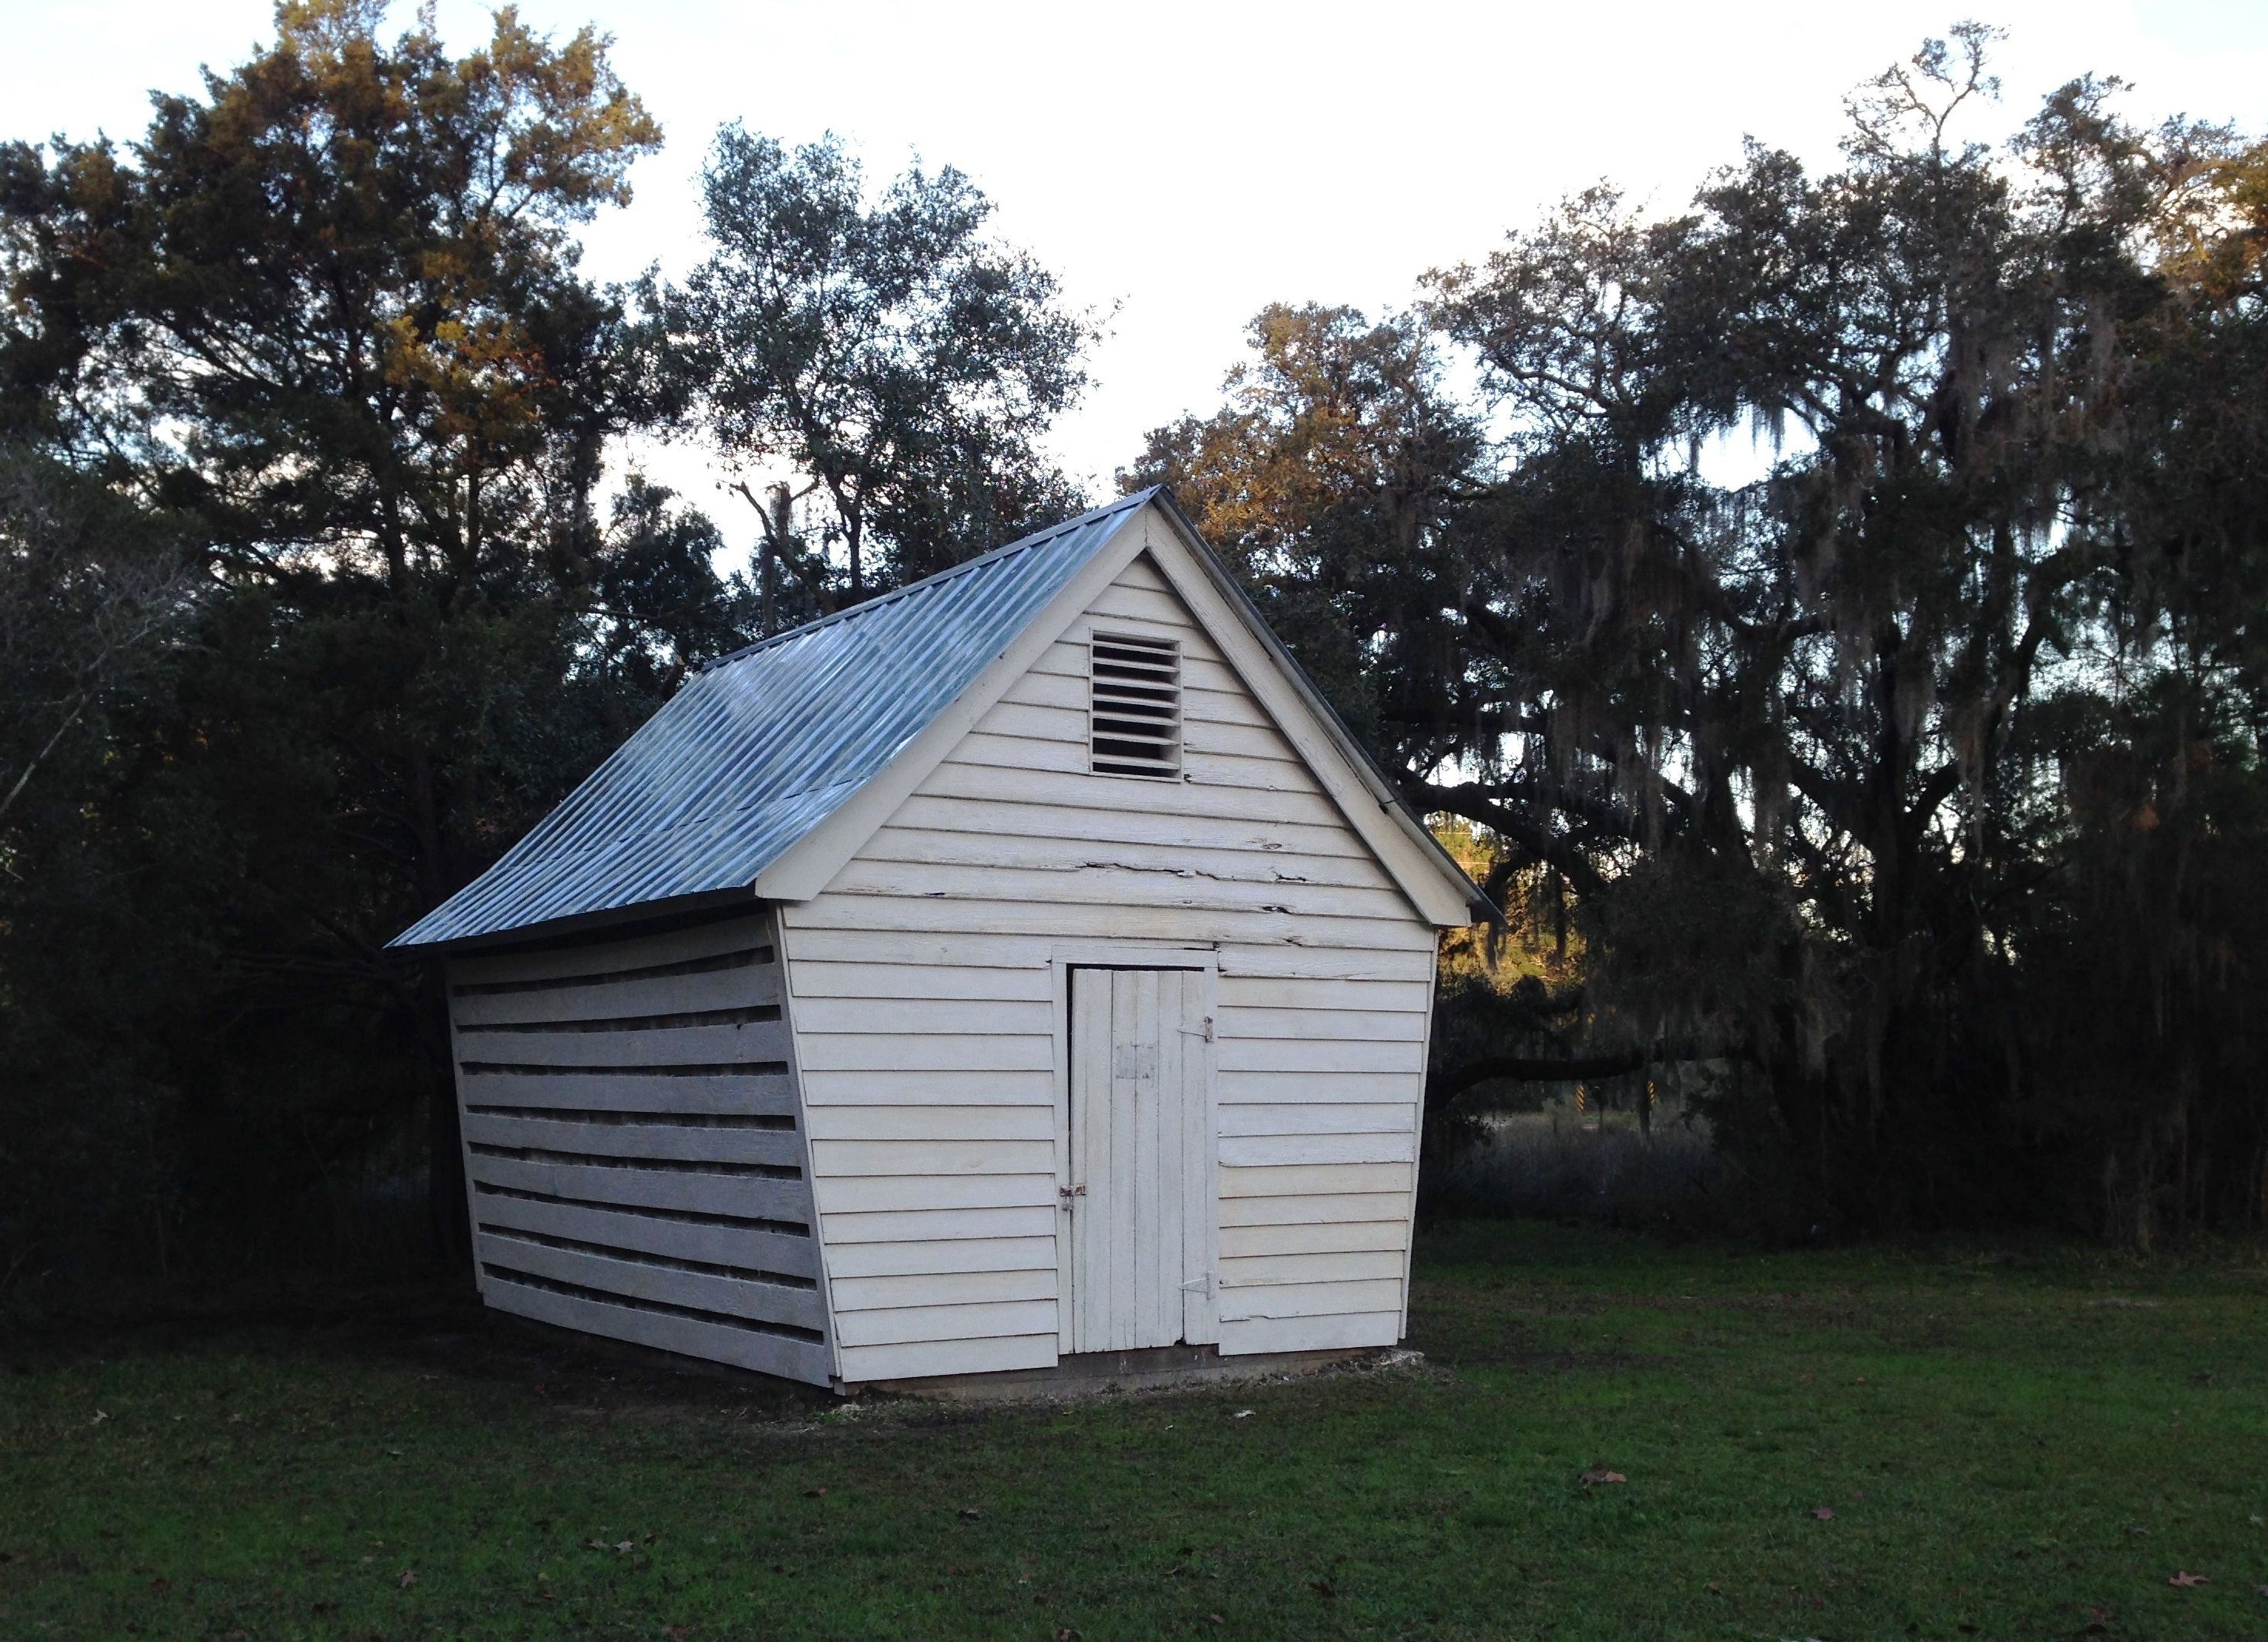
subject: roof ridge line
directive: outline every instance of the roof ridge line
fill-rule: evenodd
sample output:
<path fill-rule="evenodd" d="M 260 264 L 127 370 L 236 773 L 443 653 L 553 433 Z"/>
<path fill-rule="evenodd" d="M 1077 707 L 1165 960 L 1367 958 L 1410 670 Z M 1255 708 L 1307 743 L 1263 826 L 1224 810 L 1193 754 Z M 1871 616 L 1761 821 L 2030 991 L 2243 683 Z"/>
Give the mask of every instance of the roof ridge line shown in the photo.
<path fill-rule="evenodd" d="M 692 671 L 702 675 L 823 628 L 836 625 L 895 603 L 924 590 L 1012 556 L 1044 546 L 1056 537 L 1107 515 L 1152 499 L 1165 487 L 1153 485 L 1086 512 L 953 566 L 844 609 L 827 615 L 701 663 Z"/>

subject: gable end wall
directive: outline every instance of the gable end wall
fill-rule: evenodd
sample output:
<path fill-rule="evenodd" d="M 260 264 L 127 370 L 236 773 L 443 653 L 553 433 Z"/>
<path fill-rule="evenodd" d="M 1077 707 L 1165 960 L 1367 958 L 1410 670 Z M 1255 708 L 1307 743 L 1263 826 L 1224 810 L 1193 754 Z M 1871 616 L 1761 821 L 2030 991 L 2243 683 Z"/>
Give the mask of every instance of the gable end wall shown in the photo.
<path fill-rule="evenodd" d="M 1006 693 L 815 898 L 779 909 L 842 1374 L 848 1381 L 1050 1366 L 1058 1344 L 1055 956 L 1079 942 L 1146 942 L 1217 953 L 1221 1342 L 1226 1353 L 1393 1344 L 1403 1327 L 1418 1123 L 1437 939 L 1146 557 L 1138 558 Z M 1092 775 L 1086 747 L 1087 638 L 1096 628 L 1179 637 L 1184 659 L 1185 782 Z"/>

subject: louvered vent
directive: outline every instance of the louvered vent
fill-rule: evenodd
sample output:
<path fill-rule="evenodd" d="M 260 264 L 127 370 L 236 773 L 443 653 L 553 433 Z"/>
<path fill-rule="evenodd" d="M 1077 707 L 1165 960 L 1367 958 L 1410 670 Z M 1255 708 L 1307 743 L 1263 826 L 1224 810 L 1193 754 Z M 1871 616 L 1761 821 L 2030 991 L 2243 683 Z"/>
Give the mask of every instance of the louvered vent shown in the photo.
<path fill-rule="evenodd" d="M 1093 769 L 1098 773 L 1178 779 L 1181 772 L 1181 694 L 1179 644 L 1172 639 L 1096 634 L 1092 640 L 1091 680 L 1091 748 Z"/>

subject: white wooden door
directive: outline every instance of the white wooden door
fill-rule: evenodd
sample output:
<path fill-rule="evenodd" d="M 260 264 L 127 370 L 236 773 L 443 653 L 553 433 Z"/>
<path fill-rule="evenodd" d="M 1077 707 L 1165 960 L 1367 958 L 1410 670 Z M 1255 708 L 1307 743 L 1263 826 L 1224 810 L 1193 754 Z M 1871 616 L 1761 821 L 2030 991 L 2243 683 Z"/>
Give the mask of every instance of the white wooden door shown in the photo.
<path fill-rule="evenodd" d="M 1063 1198 L 1071 1248 L 1065 1335 L 1071 1352 L 1105 1351 L 1219 1341 L 1213 1276 L 1218 1219 L 1206 976 L 1199 971 L 1162 968 L 1079 968 L 1071 970 L 1069 1167 Z"/>

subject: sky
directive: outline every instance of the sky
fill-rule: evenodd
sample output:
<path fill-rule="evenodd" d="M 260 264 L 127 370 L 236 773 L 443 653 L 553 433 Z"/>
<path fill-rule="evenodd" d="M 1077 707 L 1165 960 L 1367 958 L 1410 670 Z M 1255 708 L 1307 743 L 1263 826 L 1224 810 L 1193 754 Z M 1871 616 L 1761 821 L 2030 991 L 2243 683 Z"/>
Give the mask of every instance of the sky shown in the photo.
<path fill-rule="evenodd" d="M 616 69 L 665 128 L 666 149 L 635 169 L 636 202 L 589 230 L 587 267 L 605 279 L 688 269 L 702 254 L 695 178 L 713 131 L 731 119 L 792 143 L 838 132 L 881 178 L 914 158 L 961 168 L 997 202 L 996 229 L 1058 272 L 1073 303 L 1114 314 L 1092 362 L 1094 387 L 1054 433 L 1055 454 L 1100 497 L 1153 425 L 1214 405 L 1252 314 L 1270 301 L 1349 303 L 1373 312 L 1408 301 L 1425 271 L 1475 258 L 1563 196 L 1606 178 L 1637 200 L 1671 210 L 1749 136 L 1830 164 L 1846 92 L 1966 15 L 2001 26 L 2002 106 L 1977 136 L 2004 135 L 2059 83 L 2088 70 L 2124 77 L 2132 115 L 2189 114 L 2268 129 L 2268 0 L 2009 0 L 1948 7 L 1904 0 L 1587 4 L 1150 0 L 1136 6 L 870 0 L 521 0 L 524 18 L 561 36 L 588 22 L 614 36 Z M 200 65 L 227 69 L 273 32 L 266 0 L 0 0 L 11 48 L 0 62 L 0 138 L 140 133 L 150 89 L 192 90 Z M 636 453 L 646 470 L 711 508 L 735 542 L 754 534 L 714 487 L 724 473 L 705 450 L 684 446 Z M 436 0 L 443 35 L 462 49 L 486 36 L 488 5 Z"/>

